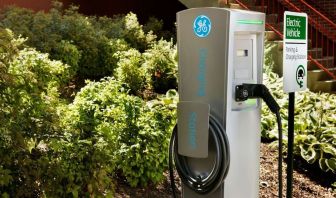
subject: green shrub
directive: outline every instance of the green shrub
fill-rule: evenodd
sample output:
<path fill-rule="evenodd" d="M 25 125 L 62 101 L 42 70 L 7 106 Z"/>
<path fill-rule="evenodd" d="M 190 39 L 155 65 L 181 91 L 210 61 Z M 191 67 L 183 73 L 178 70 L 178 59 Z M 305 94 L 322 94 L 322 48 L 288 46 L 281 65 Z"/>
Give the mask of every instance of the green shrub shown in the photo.
<path fill-rule="evenodd" d="M 131 12 L 125 15 L 117 15 L 112 18 L 105 17 L 91 18 L 91 21 L 95 28 L 99 30 L 104 33 L 107 38 L 111 38 L 124 39 L 131 47 L 136 49 L 142 52 L 146 50 L 150 45 L 158 37 L 151 31 L 145 32 L 143 27 L 138 21 L 137 16 Z"/>
<path fill-rule="evenodd" d="M 156 39 L 156 36 L 151 33 L 153 32 L 148 32 L 146 35 L 144 31 L 143 32 L 143 27 L 139 23 L 136 15 L 132 13 L 130 13 L 125 16 L 124 23 L 124 34 L 123 32 L 122 38 L 126 40 L 132 47 L 138 49 L 139 51 L 143 51 L 148 48 L 149 44 Z"/>
<path fill-rule="evenodd" d="M 115 69 L 118 67 L 118 64 L 120 57 L 117 55 L 123 52 L 128 50 L 130 48 L 128 43 L 127 43 L 122 39 L 109 39 L 109 40 L 100 44 L 99 48 L 102 49 L 99 55 L 100 56 L 99 60 L 101 61 L 100 65 L 111 65 L 111 67 L 107 67 L 97 68 L 97 73 L 99 73 L 103 76 L 108 76 L 112 74 L 114 74 Z"/>
<path fill-rule="evenodd" d="M 46 183 L 43 174 L 48 171 L 49 161 L 48 144 L 51 138 L 60 134 L 59 119 L 57 110 L 62 103 L 58 97 L 58 89 L 69 78 L 67 66 L 58 61 L 50 61 L 47 54 L 42 54 L 32 49 L 26 49 L 20 50 L 20 46 L 24 40 L 22 39 L 15 39 L 12 33 L 8 30 L 0 29 L 0 98 L 0 160 L 0 192 L 4 193 L 13 197 L 33 197 L 40 196 L 43 192 L 43 187 Z"/>
<path fill-rule="evenodd" d="M 116 15 L 111 18 L 111 17 L 104 16 L 96 17 L 89 17 L 91 24 L 93 24 L 95 29 L 98 30 L 99 30 L 107 36 L 107 38 L 123 38 L 124 32 L 125 15 Z"/>
<path fill-rule="evenodd" d="M 45 174 L 49 180 L 48 187 L 45 192 L 54 197 L 62 197 L 71 195 L 75 197 L 101 196 L 112 195 L 114 191 L 113 175 L 115 170 L 115 158 L 113 155 L 113 150 L 116 149 L 113 145 L 113 138 L 110 133 L 106 133 L 106 131 L 99 131 L 95 130 L 98 126 L 96 125 L 97 121 L 94 120 L 94 108 L 77 99 L 68 107 L 63 109 L 62 114 L 61 126 L 64 132 L 61 137 L 52 139 L 50 144 L 50 148 L 53 152 L 53 156 L 58 156 L 52 159 L 50 171 Z"/>
<path fill-rule="evenodd" d="M 147 102 L 147 104 L 142 107 L 138 115 L 133 115 L 132 121 L 135 125 L 129 127 L 122 132 L 119 136 L 118 146 L 119 150 L 116 150 L 116 155 L 119 159 L 118 168 L 121 169 L 123 174 L 131 186 L 142 185 L 146 185 L 150 182 L 155 184 L 164 179 L 163 173 L 168 167 L 168 150 L 171 133 L 176 120 L 176 92 L 171 90 L 171 93 L 168 92 L 166 97 L 156 100 Z M 173 96 L 169 96 L 172 92 Z"/>
<path fill-rule="evenodd" d="M 177 89 L 177 57 L 176 46 L 171 42 L 160 40 L 161 41 L 154 42 L 144 53 L 140 53 L 137 49 L 130 49 L 127 51 L 120 52 L 115 54 L 119 59 L 118 66 L 115 71 L 115 75 L 118 80 L 126 84 L 129 89 L 130 89 L 132 94 L 140 95 L 145 90 L 151 90 L 156 93 L 164 93 L 171 89 Z"/>
<path fill-rule="evenodd" d="M 163 30 L 163 20 L 160 20 L 154 17 L 150 17 L 146 23 L 143 27 L 143 31 L 147 33 L 151 32 L 151 31 L 155 33 L 155 35 L 159 35 L 158 33 Z M 169 39 L 172 37 L 168 37 Z"/>
<path fill-rule="evenodd" d="M 77 71 L 79 66 L 79 62 L 81 58 L 81 52 L 77 49 L 76 45 L 75 45 L 68 41 L 62 40 L 58 43 L 57 43 L 53 49 L 51 49 L 50 53 L 52 54 L 54 59 L 59 60 L 60 60 L 64 63 L 71 66 L 71 74 L 74 75 L 75 75 Z"/>
<path fill-rule="evenodd" d="M 158 39 L 171 40 L 172 38 L 175 44 L 176 42 L 176 30 L 172 30 L 172 31 L 164 29 L 164 24 L 163 20 L 155 18 L 156 17 L 150 17 L 146 23 L 145 25 L 144 23 L 143 29 L 145 33 L 151 33 L 157 36 Z"/>
<path fill-rule="evenodd" d="M 0 191 L 2 196 L 19 197 L 61 197 L 112 196 L 113 186 L 112 179 L 114 167 L 114 157 L 111 152 L 113 145 L 110 138 L 104 134 L 92 134 L 90 128 L 92 123 L 88 122 L 82 123 L 82 121 L 88 121 L 84 115 L 90 114 L 90 110 L 77 111 L 76 107 L 80 104 L 67 106 L 59 97 L 59 88 L 68 80 L 70 71 L 68 66 L 63 64 L 59 61 L 52 61 L 48 59 L 48 55 L 40 53 L 33 49 L 19 49 L 24 39 L 15 39 L 10 30 L 0 30 L 0 135 Z M 73 123 L 84 130 L 69 130 Z M 64 119 L 69 121 L 64 124 Z"/>
<path fill-rule="evenodd" d="M 142 52 L 146 50 L 157 37 L 150 32 L 145 33 L 142 26 L 139 23 L 135 14 L 131 13 L 124 16 L 116 16 L 115 18 L 101 17 L 88 17 L 78 13 L 78 7 L 74 6 L 64 10 L 60 3 L 56 3 L 48 13 L 40 12 L 35 13 L 29 10 L 23 8 L 11 7 L 2 10 L 1 14 L 2 18 L 0 24 L 1 27 L 12 29 L 17 35 L 21 35 L 28 38 L 26 44 L 50 55 L 51 59 L 61 60 L 65 63 L 71 66 L 71 70 L 82 79 L 98 79 L 108 75 L 112 75 L 118 61 L 113 54 L 118 51 L 126 50 L 130 47 L 137 49 Z"/>
<path fill-rule="evenodd" d="M 138 50 L 134 49 L 131 49 L 127 51 L 121 52 L 117 54 L 119 58 L 118 66 L 115 73 L 116 79 L 117 79 L 125 84 L 132 94 L 141 94 L 141 93 L 145 88 L 146 84 L 146 74 L 143 68 L 142 69 L 142 65 L 144 61 L 142 55 Z"/>
<path fill-rule="evenodd" d="M 162 152 L 167 150 L 173 123 L 175 120 L 174 108 L 167 105 L 169 99 L 165 99 L 166 103 L 158 101 L 153 101 L 146 104 L 141 98 L 129 95 L 121 83 L 111 78 L 107 78 L 97 82 L 91 82 L 84 87 L 77 95 L 73 104 L 70 105 L 70 112 L 63 122 L 70 134 L 81 139 L 93 139 L 97 142 L 104 142 L 104 146 L 98 146 L 105 152 L 110 153 L 108 158 L 114 162 L 117 168 L 132 186 L 140 185 L 145 185 L 149 182 L 159 182 L 163 177 L 163 172 L 167 167 L 167 152 Z M 95 157 L 89 152 L 88 157 L 90 158 Z M 105 164 L 103 160 L 99 164 Z M 94 146 L 94 143 L 89 144 Z"/>
<path fill-rule="evenodd" d="M 174 45 L 172 41 L 169 42 L 164 40 L 160 40 L 160 41 L 153 43 L 151 47 L 143 54 L 144 58 L 144 67 L 146 71 L 147 75 L 147 81 L 151 88 L 155 90 L 155 92 L 160 93 L 164 93 L 170 89 L 177 89 L 177 54 L 176 45 Z"/>
<path fill-rule="evenodd" d="M 30 29 L 33 23 L 34 13 L 32 10 L 26 9 L 21 9 L 13 7 L 8 7 L 1 10 L 1 27 L 6 28 L 6 27 L 12 29 L 18 35 L 24 33 L 22 36 L 30 38 L 34 36 Z"/>

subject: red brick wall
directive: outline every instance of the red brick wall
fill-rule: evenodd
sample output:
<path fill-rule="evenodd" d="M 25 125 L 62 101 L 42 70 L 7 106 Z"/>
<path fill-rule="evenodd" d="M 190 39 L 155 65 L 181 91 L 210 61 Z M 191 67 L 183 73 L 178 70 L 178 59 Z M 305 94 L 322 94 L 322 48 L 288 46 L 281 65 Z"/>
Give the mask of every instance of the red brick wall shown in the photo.
<path fill-rule="evenodd" d="M 310 0 L 306 1 L 308 2 L 316 8 L 323 14 L 332 20 L 332 21 L 336 23 L 336 0 Z"/>
<path fill-rule="evenodd" d="M 127 13 L 131 11 L 138 15 L 139 19 L 142 23 L 148 19 L 148 17 L 153 16 L 164 20 L 165 22 L 166 28 L 170 28 L 174 26 L 174 22 L 176 21 L 176 12 L 185 9 L 184 5 L 183 5 L 177 0 L 160 1 L 156 0 L 94 0 L 96 1 L 88 0 L 61 0 L 64 4 L 66 8 L 69 4 L 80 5 L 80 12 L 89 15 L 101 15 L 111 16 L 117 14 Z M 15 5 L 21 7 L 29 8 L 35 10 L 35 11 L 44 10 L 46 11 L 50 9 L 53 0 L 0 0 L 0 8 L 10 5 Z"/>
<path fill-rule="evenodd" d="M 165 25 L 169 28 L 174 26 L 174 22 L 176 21 L 176 12 L 185 9 L 185 6 L 177 0 L 161 0 L 163 1 L 155 0 L 94 0 L 96 1 L 88 0 L 71 0 L 75 4 L 80 5 L 80 11 L 85 14 L 90 15 L 104 15 L 111 16 L 115 14 L 127 13 L 131 11 L 137 14 L 141 23 L 147 21 L 148 17 L 152 16 L 156 17 L 165 21 Z"/>
<path fill-rule="evenodd" d="M 6 6 L 12 5 L 16 5 L 16 6 L 29 8 L 37 11 L 40 10 L 47 10 L 50 8 L 51 4 L 51 0 L 0 0 L 0 8 L 2 8 Z"/>

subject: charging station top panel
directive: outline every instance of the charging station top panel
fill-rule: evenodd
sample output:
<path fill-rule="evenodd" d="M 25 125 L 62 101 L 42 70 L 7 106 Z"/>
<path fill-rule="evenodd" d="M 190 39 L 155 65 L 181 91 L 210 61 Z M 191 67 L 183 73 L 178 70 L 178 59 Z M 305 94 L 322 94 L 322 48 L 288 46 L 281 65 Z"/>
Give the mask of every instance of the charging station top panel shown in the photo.
<path fill-rule="evenodd" d="M 231 9 L 215 8 L 195 8 L 182 11 L 177 14 L 177 27 L 178 41 L 179 63 L 179 87 L 180 101 L 197 101 L 211 104 L 211 109 L 216 111 L 218 108 L 218 113 L 222 112 L 227 102 L 225 99 L 227 95 L 228 86 L 234 87 L 233 83 L 261 83 L 262 76 L 260 72 L 262 71 L 262 56 L 263 48 L 262 44 L 265 19 L 265 14 L 257 12 Z M 245 47 L 243 42 L 241 47 L 235 43 L 238 35 L 256 35 L 255 39 L 251 41 L 249 46 Z M 234 94 L 230 92 L 230 96 L 228 100 L 232 100 Z M 248 65 L 253 63 L 253 67 Z M 239 61 L 239 65 L 233 66 L 238 63 Z"/>
<path fill-rule="evenodd" d="M 264 32 L 265 28 L 265 15 L 264 13 L 242 10 L 235 9 L 231 10 L 231 15 L 230 20 L 231 18 L 230 25 L 230 30 L 231 28 L 233 32 L 243 32 L 249 34 L 251 33 Z"/>

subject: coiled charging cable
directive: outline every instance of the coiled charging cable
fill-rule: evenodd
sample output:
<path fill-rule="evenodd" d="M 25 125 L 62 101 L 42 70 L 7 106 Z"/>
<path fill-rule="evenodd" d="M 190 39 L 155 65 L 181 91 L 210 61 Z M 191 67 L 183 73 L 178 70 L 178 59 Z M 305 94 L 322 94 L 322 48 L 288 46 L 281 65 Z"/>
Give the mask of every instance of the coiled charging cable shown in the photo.
<path fill-rule="evenodd" d="M 188 157 L 183 156 L 178 154 L 177 133 L 177 124 L 175 127 L 172 134 L 170 142 L 169 153 L 169 166 L 171 185 L 173 193 L 174 198 L 176 198 L 176 186 L 174 180 L 173 164 L 173 160 L 174 160 L 177 171 L 183 183 L 198 194 L 207 194 L 212 192 L 220 186 L 224 180 L 228 172 L 230 161 L 229 142 L 226 134 L 223 128 L 217 119 L 210 115 L 209 120 L 209 132 L 213 139 L 216 150 L 215 162 L 213 167 L 208 175 L 201 175 L 203 174 L 195 175 L 190 169 L 187 160 Z"/>
<path fill-rule="evenodd" d="M 191 189 L 200 194 L 207 194 L 212 192 L 220 186 L 228 173 L 230 161 L 229 142 L 225 132 L 218 121 L 212 116 L 210 116 L 209 123 L 209 130 L 214 140 L 217 152 L 215 162 L 213 168 L 208 176 L 194 175 L 189 168 L 186 157 L 178 154 L 178 145 L 176 144 L 177 138 L 177 126 L 175 126 L 170 142 L 169 153 L 169 168 L 172 191 L 173 191 L 173 197 L 176 198 L 176 187 L 174 179 L 173 160 L 175 161 L 175 165 L 182 182 Z M 264 84 L 244 84 L 235 86 L 235 100 L 238 102 L 244 101 L 250 98 L 262 98 L 272 112 L 276 115 L 279 133 L 279 140 L 278 173 L 279 193 L 279 197 L 282 198 L 282 191 L 283 187 L 282 182 L 282 127 L 280 113 L 280 108 Z"/>

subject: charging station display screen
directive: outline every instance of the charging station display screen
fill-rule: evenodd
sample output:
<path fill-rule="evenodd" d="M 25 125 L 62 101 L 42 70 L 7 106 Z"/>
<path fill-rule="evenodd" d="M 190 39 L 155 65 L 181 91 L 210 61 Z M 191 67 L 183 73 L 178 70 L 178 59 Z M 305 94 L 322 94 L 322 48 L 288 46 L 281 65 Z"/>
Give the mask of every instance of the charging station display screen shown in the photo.
<path fill-rule="evenodd" d="M 236 53 L 236 56 L 241 57 L 247 57 L 248 55 L 248 50 L 246 49 L 238 49 Z"/>

